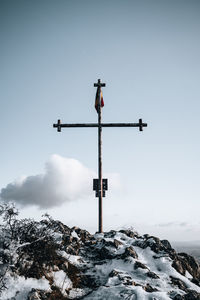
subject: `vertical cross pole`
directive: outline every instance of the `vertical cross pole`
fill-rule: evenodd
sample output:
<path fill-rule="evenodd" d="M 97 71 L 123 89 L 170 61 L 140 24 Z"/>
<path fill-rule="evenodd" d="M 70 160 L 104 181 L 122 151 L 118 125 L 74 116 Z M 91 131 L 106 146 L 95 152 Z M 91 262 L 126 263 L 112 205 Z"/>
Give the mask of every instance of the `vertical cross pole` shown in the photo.
<path fill-rule="evenodd" d="M 101 102 L 100 95 L 100 87 L 98 94 L 99 92 L 98 98 L 99 96 L 98 113 L 98 166 L 99 184 L 99 232 L 103 232 L 103 221 L 102 204 L 102 193 L 103 195 L 102 186 L 102 135 L 101 118 L 101 107 L 100 100 Z"/>
<path fill-rule="evenodd" d="M 103 222 L 102 203 L 103 192 L 102 175 L 102 134 L 101 115 L 101 87 L 105 87 L 105 83 L 101 83 L 100 79 L 98 79 L 98 83 L 94 84 L 95 87 L 97 87 L 98 99 L 98 186 L 98 195 L 99 201 L 98 206 L 99 224 L 98 229 L 99 227 L 99 232 L 102 233 L 103 231 Z"/>

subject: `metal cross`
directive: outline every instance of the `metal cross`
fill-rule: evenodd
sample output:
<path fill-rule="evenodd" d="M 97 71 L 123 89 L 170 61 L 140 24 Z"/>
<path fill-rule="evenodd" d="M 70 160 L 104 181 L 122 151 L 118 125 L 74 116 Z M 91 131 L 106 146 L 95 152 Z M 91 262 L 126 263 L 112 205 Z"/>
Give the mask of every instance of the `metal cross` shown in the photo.
<path fill-rule="evenodd" d="M 106 84 L 101 82 L 99 78 L 97 83 L 94 83 L 94 87 L 97 87 L 96 97 L 97 103 L 97 107 L 96 107 L 98 115 L 98 123 L 80 123 L 66 124 L 62 124 L 60 120 L 57 121 L 57 124 L 53 124 L 54 129 L 56 127 L 58 132 L 61 132 L 61 128 L 63 127 L 69 128 L 74 127 L 78 128 L 89 127 L 97 127 L 98 129 L 98 179 L 94 179 L 93 182 L 93 188 L 96 192 L 96 197 L 100 198 L 99 199 L 99 223 L 98 230 L 99 232 L 103 232 L 103 226 L 102 203 L 102 197 L 105 197 L 105 192 L 108 188 L 108 186 L 107 179 L 103 179 L 102 176 L 102 127 L 139 127 L 139 131 L 143 131 L 143 127 L 147 127 L 147 123 L 143 123 L 141 118 L 138 123 L 101 123 L 101 115 L 102 111 L 101 98 L 101 88 L 106 86 Z"/>

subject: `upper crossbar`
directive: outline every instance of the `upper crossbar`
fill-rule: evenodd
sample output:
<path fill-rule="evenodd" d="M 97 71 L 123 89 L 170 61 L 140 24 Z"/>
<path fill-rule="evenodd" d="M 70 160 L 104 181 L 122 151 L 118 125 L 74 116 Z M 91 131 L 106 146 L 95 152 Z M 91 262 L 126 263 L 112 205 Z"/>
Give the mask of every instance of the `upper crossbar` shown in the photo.
<path fill-rule="evenodd" d="M 62 126 L 63 127 L 72 128 L 79 127 L 77 128 L 92 127 L 100 127 L 98 126 L 105 127 L 139 127 L 139 130 L 142 131 L 143 129 L 143 127 L 147 127 L 147 123 L 143 123 L 141 118 L 140 120 L 139 118 L 139 123 L 101 123 L 100 125 L 97 123 L 81 123 L 63 124 L 58 120 L 57 124 L 53 124 L 53 126 L 55 129 L 56 127 L 58 131 L 61 131 Z"/>

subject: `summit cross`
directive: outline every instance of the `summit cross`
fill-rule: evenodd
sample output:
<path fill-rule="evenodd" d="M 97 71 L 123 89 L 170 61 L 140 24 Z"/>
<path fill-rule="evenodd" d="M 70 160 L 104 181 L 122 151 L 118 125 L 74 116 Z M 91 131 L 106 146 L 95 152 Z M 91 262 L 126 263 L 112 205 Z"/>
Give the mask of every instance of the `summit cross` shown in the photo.
<path fill-rule="evenodd" d="M 76 128 L 93 127 L 97 127 L 98 129 L 98 179 L 93 179 L 93 190 L 96 191 L 96 198 L 97 196 L 99 200 L 98 203 L 98 232 L 102 233 L 103 231 L 103 223 L 102 202 L 102 198 L 105 197 L 105 192 L 108 188 L 108 184 L 107 179 L 103 179 L 102 176 L 102 128 L 105 127 L 138 127 L 140 131 L 143 131 L 143 127 L 147 127 L 147 123 L 143 123 L 141 118 L 138 123 L 102 123 L 101 120 L 102 112 L 102 108 L 104 105 L 101 88 L 106 86 L 106 84 L 101 82 L 99 78 L 97 83 L 94 83 L 94 87 L 97 87 L 96 96 L 95 108 L 96 108 L 98 115 L 98 123 L 82 123 L 62 124 L 60 120 L 58 120 L 56 124 L 53 124 L 53 127 L 58 129 L 56 130 L 61 133 L 61 128 Z"/>

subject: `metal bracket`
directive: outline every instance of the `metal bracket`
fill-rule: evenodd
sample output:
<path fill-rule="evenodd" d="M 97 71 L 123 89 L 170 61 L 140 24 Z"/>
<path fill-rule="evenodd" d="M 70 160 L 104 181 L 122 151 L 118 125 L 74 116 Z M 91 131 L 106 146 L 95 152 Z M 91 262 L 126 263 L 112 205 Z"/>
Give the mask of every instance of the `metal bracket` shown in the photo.
<path fill-rule="evenodd" d="M 99 196 L 101 192 L 100 190 L 99 179 L 93 179 L 93 191 L 96 191 L 95 195 L 97 196 L 95 197 L 99 197 Z M 105 191 L 108 190 L 108 179 L 102 179 L 102 184 L 103 192 L 102 197 L 105 197 Z"/>

